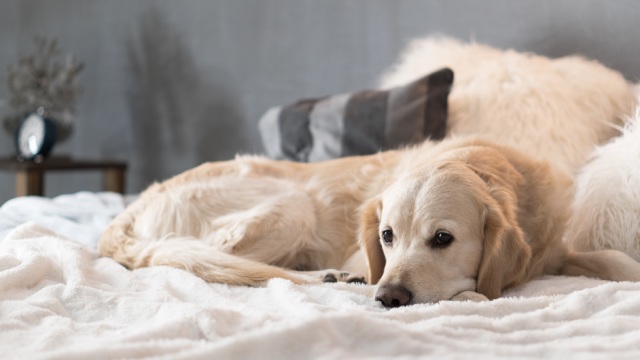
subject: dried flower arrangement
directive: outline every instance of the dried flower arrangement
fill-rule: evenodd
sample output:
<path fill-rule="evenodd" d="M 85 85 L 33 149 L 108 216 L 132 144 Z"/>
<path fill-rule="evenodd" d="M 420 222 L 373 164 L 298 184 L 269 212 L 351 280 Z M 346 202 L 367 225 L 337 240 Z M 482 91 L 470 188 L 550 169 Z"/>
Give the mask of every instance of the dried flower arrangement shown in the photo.
<path fill-rule="evenodd" d="M 19 58 L 17 65 L 10 66 L 6 80 L 10 93 L 9 106 L 11 111 L 4 119 L 3 126 L 12 136 L 20 121 L 29 113 L 34 112 L 42 106 L 46 111 L 45 116 L 52 120 L 56 125 L 57 131 L 57 143 L 66 139 L 71 135 L 75 111 L 75 102 L 83 90 L 77 82 L 78 74 L 82 71 L 84 64 L 76 61 L 72 55 L 67 55 L 62 63 L 59 59 L 60 51 L 57 40 L 40 37 L 35 37 L 36 53 Z"/>

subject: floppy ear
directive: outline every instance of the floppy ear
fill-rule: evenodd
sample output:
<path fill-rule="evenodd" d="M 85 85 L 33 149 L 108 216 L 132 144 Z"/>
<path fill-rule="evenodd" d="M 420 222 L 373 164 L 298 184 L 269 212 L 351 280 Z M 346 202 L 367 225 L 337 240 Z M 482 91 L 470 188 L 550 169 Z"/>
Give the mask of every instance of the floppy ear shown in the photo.
<path fill-rule="evenodd" d="M 483 195 L 485 207 L 484 240 L 483 253 L 477 279 L 477 291 L 490 299 L 498 298 L 504 288 L 515 285 L 525 280 L 526 273 L 531 259 L 531 248 L 524 238 L 523 232 L 517 221 L 517 197 L 512 182 L 518 182 L 523 181 L 522 175 L 515 170 L 508 162 L 502 159 L 494 159 L 490 162 L 485 162 L 479 167 L 469 166 L 487 185 L 486 191 Z"/>
<path fill-rule="evenodd" d="M 363 250 L 366 257 L 367 264 L 369 271 L 369 284 L 376 284 L 382 276 L 386 262 L 379 237 L 379 231 L 380 215 L 382 207 L 382 202 L 380 197 L 374 197 L 366 202 L 363 206 L 362 211 L 359 238 L 360 246 Z"/>
<path fill-rule="evenodd" d="M 498 298 L 504 288 L 520 283 L 524 279 L 531 257 L 531 248 L 524 240 L 522 231 L 515 221 L 513 211 L 503 209 L 497 202 L 486 204 L 486 213 L 484 231 L 484 244 L 482 257 L 477 279 L 477 291 L 490 299 Z"/>

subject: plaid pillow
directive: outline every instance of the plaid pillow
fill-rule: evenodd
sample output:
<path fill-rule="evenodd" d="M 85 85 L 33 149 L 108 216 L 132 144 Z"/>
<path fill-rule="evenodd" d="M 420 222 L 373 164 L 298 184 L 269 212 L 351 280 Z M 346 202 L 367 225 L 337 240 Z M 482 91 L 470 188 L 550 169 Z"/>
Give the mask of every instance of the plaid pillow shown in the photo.
<path fill-rule="evenodd" d="M 453 80 L 453 71 L 445 67 L 409 84 L 386 91 L 376 90 L 368 90 L 313 99 L 301 100 L 291 105 L 269 109 L 259 121 L 259 127 L 264 147 L 268 156 L 275 159 L 308 162 L 313 162 L 354 155 L 364 155 L 422 141 L 427 138 L 438 140 L 445 137 L 447 113 L 447 99 Z"/>

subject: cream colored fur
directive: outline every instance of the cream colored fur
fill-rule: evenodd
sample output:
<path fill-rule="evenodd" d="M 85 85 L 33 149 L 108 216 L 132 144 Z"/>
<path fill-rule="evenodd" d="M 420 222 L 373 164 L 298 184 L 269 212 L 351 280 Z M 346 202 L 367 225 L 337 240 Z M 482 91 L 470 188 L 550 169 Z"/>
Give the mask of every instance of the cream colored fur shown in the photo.
<path fill-rule="evenodd" d="M 379 188 L 396 165 L 397 152 L 388 152 L 383 154 L 311 164 L 272 161 L 261 157 L 242 156 L 233 161 L 205 164 L 147 189 L 134 203 L 115 219 L 100 241 L 100 253 L 113 257 L 130 268 L 157 265 L 168 265 L 186 269 L 209 281 L 248 285 L 253 285 L 273 277 L 282 277 L 298 283 L 321 282 L 327 273 L 303 273 L 290 270 L 316 270 L 342 267 L 357 250 L 358 207 Z M 354 265 L 362 267 L 363 263 L 353 260 Z M 333 272 L 340 281 L 341 273 Z"/>
<path fill-rule="evenodd" d="M 381 79 L 381 88 L 388 88 L 404 84 L 445 66 L 454 70 L 455 79 L 449 98 L 448 130 L 450 134 L 459 135 L 477 134 L 486 136 L 494 141 L 515 146 L 528 153 L 549 161 L 571 173 L 584 164 L 594 146 L 605 142 L 619 133 L 617 129 L 636 107 L 632 86 L 617 72 L 598 63 L 579 56 L 573 56 L 551 59 L 538 55 L 510 50 L 505 51 L 475 43 L 465 43 L 449 38 L 430 37 L 412 41 L 400 58 Z"/>
<path fill-rule="evenodd" d="M 500 296 L 502 290 L 543 274 L 584 274 L 614 280 L 640 280 L 640 265 L 621 253 L 613 251 L 606 256 L 569 253 L 561 242 L 572 183 L 566 175 L 513 149 L 477 139 L 452 139 L 436 144 L 428 142 L 414 148 L 359 157 L 352 157 L 311 164 L 273 161 L 258 157 L 241 157 L 233 161 L 206 164 L 151 187 L 114 220 L 100 240 L 99 251 L 130 268 L 167 265 L 185 269 L 208 281 L 233 284 L 254 285 L 273 277 L 281 277 L 297 283 L 317 283 L 328 280 L 350 281 L 359 279 L 355 272 L 365 272 L 369 282 L 406 287 L 412 294 L 411 303 L 456 299 L 490 299 Z M 450 247 L 431 249 L 429 240 L 437 230 L 446 230 L 456 238 Z M 381 244 L 380 233 L 389 226 L 398 236 L 394 248 Z M 358 251 L 358 239 L 364 251 Z"/>

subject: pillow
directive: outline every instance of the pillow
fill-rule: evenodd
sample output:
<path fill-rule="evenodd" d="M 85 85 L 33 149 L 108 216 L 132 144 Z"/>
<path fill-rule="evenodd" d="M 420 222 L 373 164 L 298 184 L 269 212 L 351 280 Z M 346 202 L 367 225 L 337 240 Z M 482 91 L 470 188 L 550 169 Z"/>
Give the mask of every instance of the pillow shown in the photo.
<path fill-rule="evenodd" d="M 447 68 L 443 68 L 406 85 L 386 90 L 368 90 L 319 98 L 302 100 L 287 106 L 270 108 L 259 121 L 259 128 L 266 154 L 273 159 L 309 162 L 314 162 L 346 156 L 371 154 L 383 150 L 398 148 L 400 146 L 420 142 L 428 138 L 438 140 L 445 137 L 447 113 L 447 99 L 453 80 L 453 71 Z"/>

